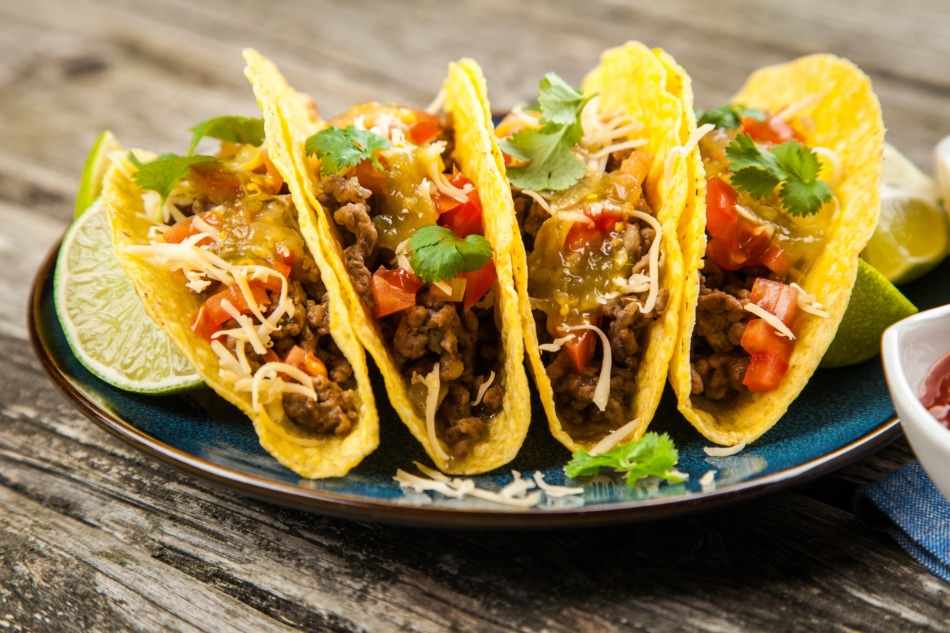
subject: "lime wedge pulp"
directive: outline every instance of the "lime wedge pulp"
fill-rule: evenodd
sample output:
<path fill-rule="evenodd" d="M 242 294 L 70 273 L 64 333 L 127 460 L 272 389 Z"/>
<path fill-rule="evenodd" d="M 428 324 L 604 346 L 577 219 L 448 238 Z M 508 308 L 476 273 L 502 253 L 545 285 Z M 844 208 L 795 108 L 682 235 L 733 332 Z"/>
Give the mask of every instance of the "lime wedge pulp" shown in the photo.
<path fill-rule="evenodd" d="M 190 389 L 203 384 L 192 366 L 165 334 L 149 317 L 132 284 L 121 268 L 113 252 L 108 214 L 101 202 L 96 202 L 68 228 L 61 245 L 54 274 L 54 299 L 56 310 L 66 338 L 78 360 L 92 373 L 109 384 L 124 390 L 142 393 L 163 394 Z"/>
<path fill-rule="evenodd" d="M 894 284 L 900 285 L 917 279 L 936 267 L 946 256 L 950 247 L 950 225 L 946 214 L 940 207 L 936 182 L 890 145 L 885 144 L 884 163 L 882 176 L 880 217 L 874 233 L 862 253 L 862 257 Z"/>

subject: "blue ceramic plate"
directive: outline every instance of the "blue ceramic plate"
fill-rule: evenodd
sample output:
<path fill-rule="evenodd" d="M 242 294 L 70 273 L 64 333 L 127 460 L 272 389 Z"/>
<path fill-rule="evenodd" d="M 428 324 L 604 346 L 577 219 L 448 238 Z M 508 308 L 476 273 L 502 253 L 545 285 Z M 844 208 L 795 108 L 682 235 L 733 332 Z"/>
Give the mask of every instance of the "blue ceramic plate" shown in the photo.
<path fill-rule="evenodd" d="M 381 447 L 344 478 L 314 481 L 303 480 L 273 460 L 259 445 L 251 424 L 244 415 L 207 389 L 173 396 L 147 396 L 120 391 L 94 377 L 73 357 L 56 317 L 52 294 L 52 275 L 57 249 L 53 250 L 35 278 L 28 323 L 35 352 L 58 389 L 86 416 L 141 451 L 176 468 L 255 497 L 338 517 L 418 526 L 488 528 L 577 526 L 649 519 L 713 507 L 777 491 L 836 470 L 885 446 L 900 433 L 878 358 L 842 370 L 820 370 L 780 423 L 752 446 L 731 457 L 710 458 L 702 449 L 708 445 L 677 412 L 671 394 L 666 394 L 650 429 L 669 432 L 681 454 L 678 469 L 690 475 L 686 484 L 631 488 L 607 479 L 588 485 L 583 495 L 545 501 L 530 509 L 511 508 L 472 498 L 450 499 L 433 492 L 406 492 L 392 479 L 398 469 L 417 474 L 413 461 L 428 464 L 428 458 L 389 406 L 378 373 L 372 367 L 380 407 Z M 480 487 L 497 490 L 512 480 L 512 469 L 529 476 L 539 470 L 549 483 L 568 484 L 561 469 L 571 455 L 548 435 L 543 414 L 537 413 L 523 450 L 508 468 L 473 478 Z M 921 308 L 950 302 L 950 290 L 935 280 L 948 277 L 947 261 L 940 269 L 906 291 Z M 715 471 L 716 488 L 704 490 L 698 482 L 709 471 Z"/>

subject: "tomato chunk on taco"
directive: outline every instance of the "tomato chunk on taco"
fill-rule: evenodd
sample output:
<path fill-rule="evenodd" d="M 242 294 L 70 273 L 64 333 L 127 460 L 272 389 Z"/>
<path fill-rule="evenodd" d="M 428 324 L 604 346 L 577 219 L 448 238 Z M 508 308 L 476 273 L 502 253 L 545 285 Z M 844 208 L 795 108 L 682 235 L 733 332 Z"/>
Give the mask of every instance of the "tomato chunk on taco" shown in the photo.
<path fill-rule="evenodd" d="M 669 374 L 681 412 L 705 437 L 724 446 L 752 442 L 774 425 L 811 378 L 842 320 L 857 273 L 859 253 L 873 233 L 877 220 L 884 131 L 880 109 L 869 79 L 849 61 L 829 55 L 814 55 L 757 71 L 727 106 L 700 113 L 700 147 L 705 173 L 705 194 L 688 219 L 683 248 L 690 269 L 682 320 L 682 333 Z"/>
<path fill-rule="evenodd" d="M 393 407 L 439 469 L 449 473 L 470 474 L 491 470 L 512 460 L 522 445 L 530 420 L 529 394 L 523 364 L 523 339 L 512 275 L 509 223 L 497 206 L 504 190 L 502 176 L 491 152 L 490 120 L 481 70 L 470 59 L 451 64 L 439 107 L 427 110 L 375 103 L 358 104 L 327 122 L 318 117 L 312 102 L 290 88 L 272 65 L 252 51 L 245 52 L 249 67 L 260 69 L 275 84 L 274 110 L 287 129 L 286 141 L 297 166 L 297 180 L 289 186 L 303 190 L 319 229 L 320 245 L 340 279 L 357 334 L 382 371 Z"/>

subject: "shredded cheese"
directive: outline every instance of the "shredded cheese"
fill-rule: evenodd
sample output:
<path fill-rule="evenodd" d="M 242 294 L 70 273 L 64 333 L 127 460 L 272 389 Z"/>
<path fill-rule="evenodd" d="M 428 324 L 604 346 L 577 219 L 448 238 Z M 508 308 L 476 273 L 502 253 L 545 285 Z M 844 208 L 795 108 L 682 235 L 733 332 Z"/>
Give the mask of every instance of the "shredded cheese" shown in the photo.
<path fill-rule="evenodd" d="M 491 385 L 494 381 L 496 375 L 494 370 L 491 370 L 488 378 L 480 385 L 475 399 L 472 403 L 472 406 L 476 406 L 480 404 L 485 394 Z"/>
<path fill-rule="evenodd" d="M 694 148 L 705 135 L 716 128 L 713 124 L 708 123 L 694 129 L 684 145 L 673 147 L 667 155 L 664 166 L 664 179 L 669 180 L 672 174 L 672 164 L 675 157 L 679 156 L 685 158 Z"/>
<path fill-rule="evenodd" d="M 811 148 L 815 154 L 825 159 L 830 167 L 831 171 L 831 176 L 825 179 L 830 186 L 834 187 L 840 178 L 843 170 L 841 160 L 837 153 L 829 148 L 819 146 Z"/>
<path fill-rule="evenodd" d="M 521 192 L 535 200 L 548 214 L 552 214 L 552 210 L 550 205 L 546 199 L 539 193 L 535 191 L 527 189 L 523 189 Z"/>
<path fill-rule="evenodd" d="M 531 479 L 523 478 L 518 471 L 512 470 L 512 481 L 497 491 L 478 487 L 472 478 L 451 478 L 418 462 L 413 462 L 423 475 L 415 475 L 398 468 L 393 479 L 403 488 L 411 489 L 417 492 L 432 491 L 453 499 L 460 499 L 467 496 L 502 505 L 521 508 L 528 508 L 538 506 L 544 497 L 557 498 L 583 494 L 584 487 L 568 487 L 552 485 L 545 482 L 542 472 L 535 472 Z"/>
<path fill-rule="evenodd" d="M 537 471 L 533 474 L 533 478 L 538 487 L 548 496 L 554 498 L 560 498 L 584 493 L 584 487 L 574 487 L 560 486 L 547 483 L 542 472 Z"/>
<path fill-rule="evenodd" d="M 799 308 L 806 312 L 822 318 L 830 318 L 830 313 L 824 310 L 824 305 L 817 301 L 816 296 L 806 292 L 801 286 L 794 282 L 789 285 L 798 291 L 798 304 Z"/>
<path fill-rule="evenodd" d="M 663 235 L 662 225 L 651 215 L 647 213 L 637 210 L 631 212 L 632 216 L 645 222 L 651 226 L 655 231 L 655 235 L 649 251 L 649 269 L 650 288 L 646 302 L 642 304 L 638 303 L 641 313 L 649 313 L 655 308 L 659 290 L 659 267 L 660 245 Z"/>
<path fill-rule="evenodd" d="M 739 443 L 731 446 L 707 446 L 703 448 L 704 452 L 708 455 L 714 457 L 722 457 L 734 455 L 742 451 L 746 445 L 745 441 L 740 441 Z"/>
<path fill-rule="evenodd" d="M 424 377 L 417 373 L 412 374 L 412 384 L 423 384 L 427 389 L 425 412 L 426 433 L 433 450 L 438 458 L 446 462 L 451 458 L 444 450 L 440 441 L 437 436 L 435 424 L 435 416 L 438 405 L 440 388 L 439 363 L 435 362 L 430 372 Z"/>
<path fill-rule="evenodd" d="M 774 328 L 778 334 L 791 340 L 795 340 L 795 336 L 791 329 L 787 326 L 777 317 L 773 314 L 762 308 L 756 304 L 749 302 L 743 306 L 745 310 L 761 318 Z"/>
<path fill-rule="evenodd" d="M 590 454 L 593 455 L 605 453 L 619 445 L 628 437 L 633 430 L 639 426 L 640 422 L 638 417 L 617 429 L 612 431 L 601 440 L 590 450 Z"/>
<path fill-rule="evenodd" d="M 699 483 L 703 491 L 707 491 L 715 488 L 715 480 L 716 470 L 709 470 L 699 479 Z"/>

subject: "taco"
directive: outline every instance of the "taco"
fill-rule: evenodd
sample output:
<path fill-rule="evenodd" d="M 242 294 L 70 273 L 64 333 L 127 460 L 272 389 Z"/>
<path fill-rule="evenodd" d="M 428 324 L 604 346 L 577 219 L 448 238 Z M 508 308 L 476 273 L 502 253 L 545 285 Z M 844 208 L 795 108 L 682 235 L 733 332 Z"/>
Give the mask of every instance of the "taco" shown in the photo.
<path fill-rule="evenodd" d="M 667 53 L 633 42 L 605 51 L 598 66 L 585 77 L 581 93 L 551 73 L 541 81 L 538 108 L 515 109 L 495 129 L 506 157 L 516 219 L 515 276 L 521 298 L 528 356 L 552 434 L 571 451 L 581 448 L 602 450 L 641 437 L 652 419 L 662 395 L 677 333 L 685 270 L 677 233 L 679 218 L 693 199 L 699 165 L 687 118 L 692 99 L 689 78 Z"/>
<path fill-rule="evenodd" d="M 378 446 L 378 417 L 364 353 L 352 329 L 351 319 L 332 270 L 319 252 L 308 247 L 316 241 L 315 228 L 297 208 L 302 202 L 288 193 L 284 178 L 291 175 L 290 161 L 266 129 L 261 119 L 222 117 L 196 126 L 191 150 L 203 135 L 223 139 L 215 155 L 155 156 L 136 149 L 109 171 L 102 196 L 110 214 L 115 253 L 153 320 L 168 333 L 210 388 L 250 417 L 264 450 L 304 479 L 343 476 Z"/>
<path fill-rule="evenodd" d="M 342 293 L 351 307 L 355 332 L 380 368 L 392 406 L 438 468 L 454 475 L 486 472 L 513 460 L 523 442 L 530 422 L 530 397 L 523 361 L 523 338 L 512 274 L 510 222 L 505 213 L 500 157 L 491 155 L 490 119 L 481 70 L 470 59 L 452 63 L 442 89 L 442 113 L 376 103 L 358 104 L 328 122 L 320 119 L 312 102 L 289 87 L 272 64 L 253 51 L 245 51 L 245 60 L 273 83 L 274 107 L 287 129 L 288 150 L 296 161 L 298 181 L 289 183 L 305 192 L 319 230 L 319 245 L 340 279 Z"/>
<path fill-rule="evenodd" d="M 884 131 L 880 108 L 868 78 L 849 61 L 829 55 L 812 55 L 755 72 L 728 106 L 700 114 L 700 147 L 705 173 L 705 192 L 690 218 L 683 248 L 690 265 L 681 331 L 669 376 L 682 414 L 709 440 L 726 446 L 752 442 L 774 425 L 813 376 L 843 317 L 858 270 L 858 255 L 874 231 L 877 220 Z"/>

